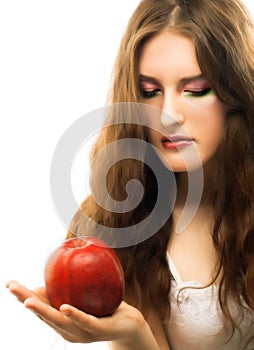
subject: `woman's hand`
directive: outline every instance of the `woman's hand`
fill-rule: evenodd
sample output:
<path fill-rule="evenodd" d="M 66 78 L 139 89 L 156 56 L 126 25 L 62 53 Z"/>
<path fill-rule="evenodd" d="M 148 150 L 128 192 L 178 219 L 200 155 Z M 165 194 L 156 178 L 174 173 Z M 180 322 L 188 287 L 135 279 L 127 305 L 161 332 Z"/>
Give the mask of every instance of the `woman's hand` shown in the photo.
<path fill-rule="evenodd" d="M 34 290 L 30 290 L 15 281 L 9 281 L 6 285 L 10 292 L 16 296 L 18 300 L 24 304 L 24 305 L 58 333 L 66 340 L 70 342 L 87 343 L 98 341 L 105 341 L 128 342 L 131 338 L 134 342 L 142 333 L 142 328 L 146 329 L 147 325 L 141 313 L 135 308 L 122 301 L 120 306 L 115 313 L 110 316 L 98 318 L 83 312 L 67 304 L 62 305 L 58 311 L 49 304 L 44 287 L 38 288 Z"/>

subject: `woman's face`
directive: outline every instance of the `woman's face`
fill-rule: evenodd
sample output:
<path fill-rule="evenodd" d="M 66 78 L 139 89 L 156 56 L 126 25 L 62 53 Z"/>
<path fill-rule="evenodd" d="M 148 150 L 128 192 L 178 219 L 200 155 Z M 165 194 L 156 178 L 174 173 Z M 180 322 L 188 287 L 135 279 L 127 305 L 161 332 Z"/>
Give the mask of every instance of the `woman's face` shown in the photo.
<path fill-rule="evenodd" d="M 221 142 L 224 132 L 226 109 L 212 90 L 209 83 L 203 75 L 198 65 L 194 45 L 191 39 L 180 34 L 164 31 L 151 38 L 145 45 L 141 54 L 139 67 L 140 77 L 140 86 L 142 97 L 141 102 L 145 104 L 145 114 L 149 121 L 147 136 L 149 141 L 156 149 L 165 164 L 175 172 L 180 172 L 188 170 L 193 170 L 204 164 L 214 156 Z"/>

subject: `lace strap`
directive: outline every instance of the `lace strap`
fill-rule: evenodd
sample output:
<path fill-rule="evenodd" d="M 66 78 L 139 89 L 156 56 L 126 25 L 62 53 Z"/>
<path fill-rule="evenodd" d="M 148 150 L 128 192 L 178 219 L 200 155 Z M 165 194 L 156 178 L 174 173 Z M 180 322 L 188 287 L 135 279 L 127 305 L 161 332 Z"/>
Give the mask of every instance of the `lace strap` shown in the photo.
<path fill-rule="evenodd" d="M 169 266 L 171 273 L 172 274 L 174 278 L 177 283 L 177 284 L 181 284 L 182 282 L 182 280 L 176 268 L 174 263 L 169 254 L 170 253 L 167 253 L 167 257 Z"/>

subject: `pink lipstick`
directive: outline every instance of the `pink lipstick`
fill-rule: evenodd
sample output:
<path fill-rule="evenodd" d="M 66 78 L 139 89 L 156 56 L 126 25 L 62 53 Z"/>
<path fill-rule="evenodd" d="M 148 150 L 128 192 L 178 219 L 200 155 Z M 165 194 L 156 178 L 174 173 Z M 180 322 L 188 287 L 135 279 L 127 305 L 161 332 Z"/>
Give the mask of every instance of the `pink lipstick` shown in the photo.
<path fill-rule="evenodd" d="M 164 148 L 167 149 L 177 149 L 187 147 L 193 144 L 193 139 L 187 136 L 183 135 L 168 135 L 170 136 L 165 137 L 167 136 L 162 137 L 161 142 Z"/>

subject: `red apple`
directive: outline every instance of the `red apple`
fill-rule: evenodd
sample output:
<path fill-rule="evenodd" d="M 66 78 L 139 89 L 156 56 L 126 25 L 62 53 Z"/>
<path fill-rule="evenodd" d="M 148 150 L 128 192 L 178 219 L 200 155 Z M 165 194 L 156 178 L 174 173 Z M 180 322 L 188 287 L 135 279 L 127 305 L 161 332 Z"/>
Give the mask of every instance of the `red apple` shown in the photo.
<path fill-rule="evenodd" d="M 45 271 L 45 282 L 47 295 L 52 306 L 58 309 L 63 304 L 69 304 L 85 312 L 98 317 L 112 314 L 116 310 L 123 299 L 124 289 L 124 276 L 121 264 L 114 250 L 97 238 L 89 236 L 82 236 L 65 240 L 62 245 L 51 254 L 46 264 Z"/>

